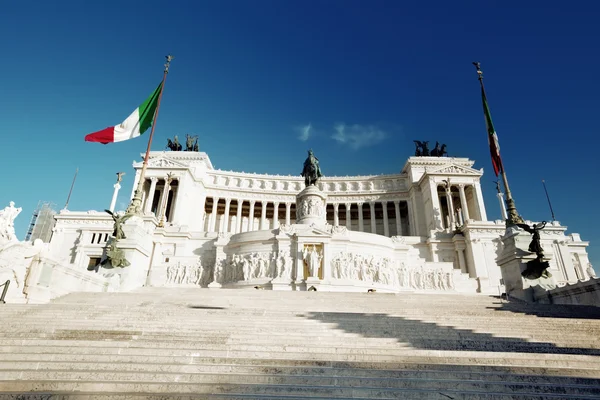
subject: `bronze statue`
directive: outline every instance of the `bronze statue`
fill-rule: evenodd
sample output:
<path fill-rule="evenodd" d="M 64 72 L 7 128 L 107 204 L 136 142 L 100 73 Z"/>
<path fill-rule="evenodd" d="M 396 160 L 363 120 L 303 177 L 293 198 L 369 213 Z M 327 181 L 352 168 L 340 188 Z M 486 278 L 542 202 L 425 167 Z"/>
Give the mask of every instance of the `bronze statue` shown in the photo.
<path fill-rule="evenodd" d="M 186 147 L 185 151 L 198 151 L 198 136 L 193 136 L 186 134 Z"/>
<path fill-rule="evenodd" d="M 538 224 L 534 224 L 530 227 L 529 225 L 525 224 L 515 224 L 519 227 L 523 229 L 532 235 L 532 240 L 529 246 L 528 250 L 531 252 L 536 254 L 540 259 L 544 257 L 543 249 L 540 242 L 540 232 L 545 226 L 547 222 L 543 221 L 544 222 Z"/>
<path fill-rule="evenodd" d="M 182 145 L 179 143 L 177 134 L 176 136 L 175 134 L 173 141 L 172 142 L 170 138 L 167 139 L 167 143 L 166 148 L 168 148 L 172 151 L 181 151 L 182 149 Z"/>
<path fill-rule="evenodd" d="M 440 148 L 440 143 L 436 141 L 436 145 L 434 149 L 432 150 L 431 151 L 430 155 L 433 156 L 441 157 L 445 155 L 447 155 L 446 146 L 447 148 L 446 144 L 442 144 Z"/>
<path fill-rule="evenodd" d="M 318 159 L 314 155 L 311 148 L 308 152 L 308 156 L 304 163 L 304 167 L 301 174 L 305 179 L 305 186 L 307 187 L 311 185 L 316 185 L 318 179 L 322 177 Z"/>
<path fill-rule="evenodd" d="M 115 240 L 125 239 L 126 237 L 122 229 L 122 224 L 133 215 L 131 214 L 125 214 L 120 216 L 114 213 L 109 210 L 104 210 L 112 217 L 114 221 L 113 232 L 112 236 L 116 239 Z"/>
<path fill-rule="evenodd" d="M 125 175 L 125 172 L 118 172 L 116 173 L 117 177 L 117 182 L 115 183 L 120 183 L 122 180 L 123 175 Z"/>
<path fill-rule="evenodd" d="M 423 142 L 415 140 L 414 139 L 415 146 L 416 144 L 415 156 L 430 156 L 430 152 L 428 148 L 428 141 L 423 141 Z"/>
<path fill-rule="evenodd" d="M 113 240 L 110 244 L 106 249 L 106 258 L 99 264 L 103 266 L 109 263 L 111 268 L 115 268 L 119 267 L 122 268 L 129 266 L 130 262 L 126 259 L 122 249 L 118 249 L 116 240 Z"/>

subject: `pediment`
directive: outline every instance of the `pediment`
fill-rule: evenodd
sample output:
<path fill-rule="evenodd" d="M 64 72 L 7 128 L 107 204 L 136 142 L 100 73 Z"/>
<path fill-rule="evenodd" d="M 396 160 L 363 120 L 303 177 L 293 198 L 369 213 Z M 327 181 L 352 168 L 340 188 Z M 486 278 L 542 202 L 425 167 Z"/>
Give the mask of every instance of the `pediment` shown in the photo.
<path fill-rule="evenodd" d="M 162 168 L 169 169 L 188 168 L 188 165 L 180 162 L 169 159 L 165 157 L 159 157 L 148 160 L 148 167 L 153 168 Z"/>
<path fill-rule="evenodd" d="M 429 169 L 429 168 L 425 171 L 429 175 L 455 175 L 480 176 L 484 173 L 482 171 L 471 168 L 453 164 L 449 164 L 451 165 L 447 165 L 440 167 L 436 167 Z"/>

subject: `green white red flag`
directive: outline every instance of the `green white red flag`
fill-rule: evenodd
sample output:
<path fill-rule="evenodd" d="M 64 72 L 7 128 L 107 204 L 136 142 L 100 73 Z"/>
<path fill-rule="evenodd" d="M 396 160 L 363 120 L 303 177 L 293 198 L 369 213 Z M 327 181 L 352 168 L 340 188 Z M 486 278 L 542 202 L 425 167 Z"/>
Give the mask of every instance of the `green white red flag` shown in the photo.
<path fill-rule="evenodd" d="M 85 141 L 92 142 L 98 142 L 104 144 L 132 139 L 141 135 L 149 128 L 151 127 L 154 119 L 159 97 L 163 86 L 162 80 L 153 93 L 120 124 L 89 134 L 85 136 Z"/>
<path fill-rule="evenodd" d="M 503 167 L 502 160 L 500 154 L 500 149 L 497 135 L 493 125 L 491 115 L 483 86 L 482 86 L 481 90 L 484 114 L 488 136 L 488 141 L 489 145 L 493 168 L 496 176 L 504 172 Z"/>

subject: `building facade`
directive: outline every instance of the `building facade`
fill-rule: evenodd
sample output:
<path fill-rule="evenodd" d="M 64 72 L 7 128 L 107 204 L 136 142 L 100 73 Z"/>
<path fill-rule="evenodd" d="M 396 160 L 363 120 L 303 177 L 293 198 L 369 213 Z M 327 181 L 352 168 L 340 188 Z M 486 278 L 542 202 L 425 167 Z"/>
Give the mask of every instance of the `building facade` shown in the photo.
<path fill-rule="evenodd" d="M 207 154 L 199 152 L 151 152 L 143 186 L 143 217 L 136 222 L 140 228 L 132 229 L 128 244 L 133 266 L 109 270 L 99 267 L 113 232 L 113 219 L 108 213 L 93 211 L 82 212 L 60 211 L 48 251 L 59 264 L 105 278 L 112 290 L 128 290 L 139 286 L 257 287 L 280 290 L 362 291 L 372 289 L 391 292 L 412 291 L 436 291 L 495 294 L 503 293 L 502 273 L 497 261 L 502 249 L 502 237 L 505 233 L 505 221 L 488 221 L 480 183 L 484 171 L 473 168 L 474 162 L 466 158 L 430 157 L 410 157 L 399 174 L 364 176 L 324 177 L 318 183 L 312 199 L 302 200 L 305 194 L 303 178 L 299 176 L 262 175 L 214 169 Z M 550 261 L 550 271 L 557 285 L 589 279 L 590 272 L 585 243 L 575 234 L 565 235 L 566 228 L 554 221 L 542 231 L 541 240 Z M 297 223 L 308 211 L 314 199 L 317 223 Z M 138 185 L 142 163 L 135 161 L 136 176 L 133 189 Z"/>

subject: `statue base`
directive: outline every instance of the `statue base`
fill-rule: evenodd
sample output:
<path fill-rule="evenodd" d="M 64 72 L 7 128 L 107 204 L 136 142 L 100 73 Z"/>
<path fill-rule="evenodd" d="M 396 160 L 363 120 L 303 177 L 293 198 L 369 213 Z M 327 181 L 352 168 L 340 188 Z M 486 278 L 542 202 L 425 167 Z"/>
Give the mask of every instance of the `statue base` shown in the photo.
<path fill-rule="evenodd" d="M 326 216 L 326 202 L 327 196 L 320 189 L 313 185 L 310 185 L 300 192 L 296 197 L 296 224 L 311 225 L 326 225 L 327 221 Z"/>
<path fill-rule="evenodd" d="M 278 277 L 279 278 L 276 278 L 271 281 L 272 289 L 272 290 L 287 291 L 292 291 L 293 289 L 292 281 L 291 279 Z"/>
<path fill-rule="evenodd" d="M 529 244 L 531 241 L 531 235 L 514 227 L 509 227 L 502 238 L 503 250 L 498 258 L 498 264 L 500 267 L 507 297 L 519 299 L 528 302 L 534 302 L 534 287 L 538 286 L 543 288 L 550 289 L 556 287 L 555 281 L 547 271 L 549 264 L 546 259 L 540 260 L 536 254 L 528 251 Z"/>
<path fill-rule="evenodd" d="M 123 253 L 130 265 L 126 267 L 116 267 L 105 270 L 108 272 L 120 275 L 120 284 L 119 291 L 128 291 L 145 286 L 148 274 L 152 249 L 152 232 L 149 232 L 142 218 L 135 216 L 124 222 L 122 228 L 126 238 L 118 240 L 118 247 Z"/>

